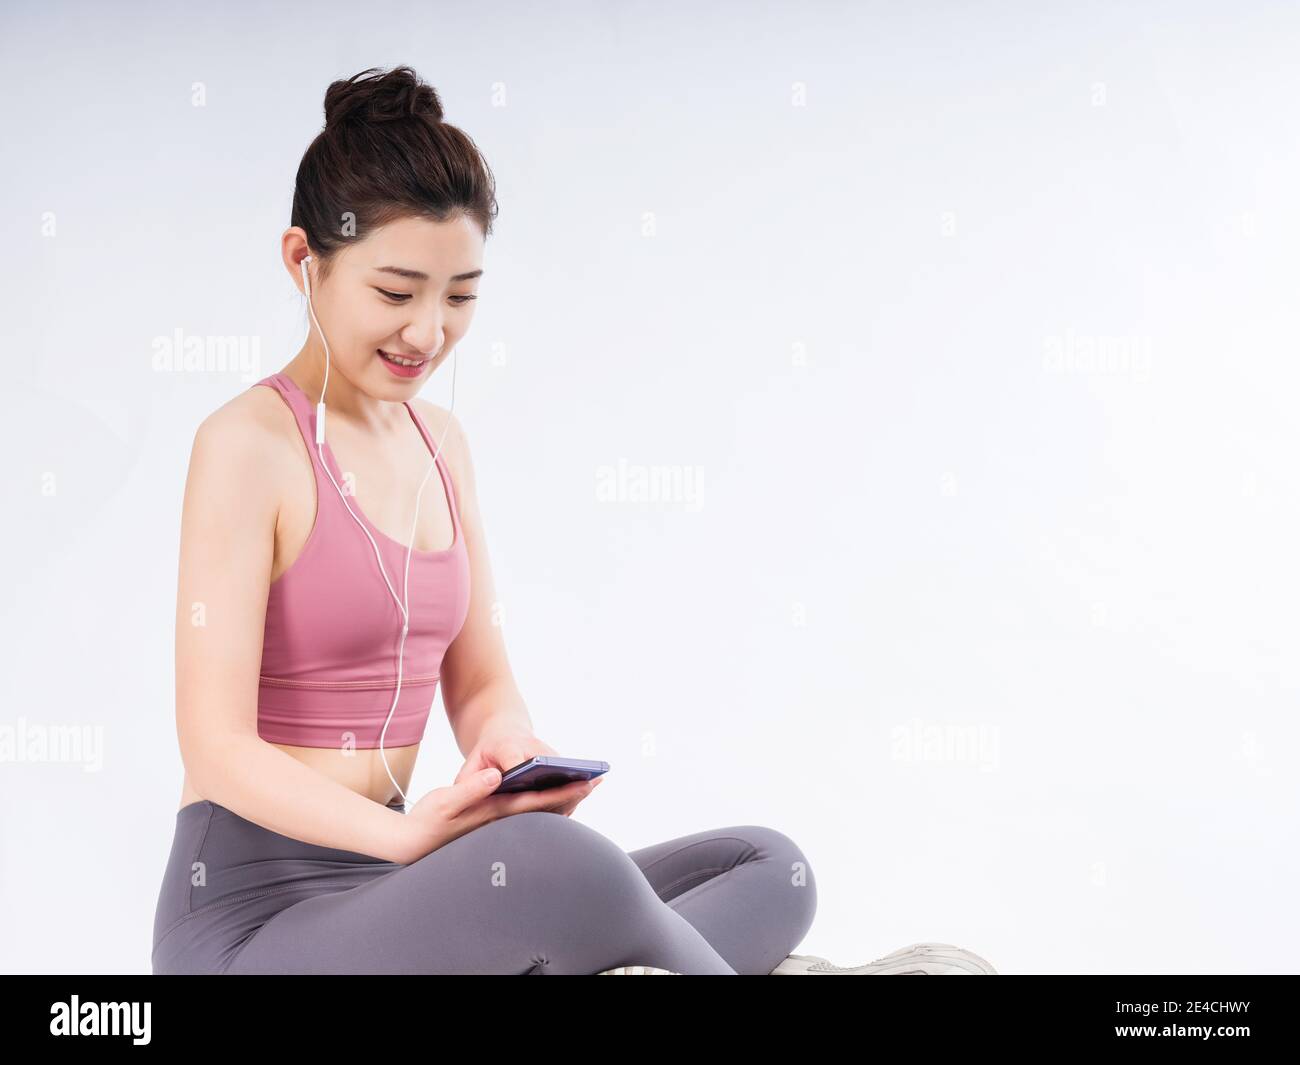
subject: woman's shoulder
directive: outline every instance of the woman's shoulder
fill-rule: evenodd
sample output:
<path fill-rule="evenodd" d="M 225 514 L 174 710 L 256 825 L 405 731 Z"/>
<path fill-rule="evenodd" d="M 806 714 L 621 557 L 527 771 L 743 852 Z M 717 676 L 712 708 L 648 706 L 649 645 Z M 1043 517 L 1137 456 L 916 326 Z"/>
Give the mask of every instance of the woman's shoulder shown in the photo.
<path fill-rule="evenodd" d="M 285 427 L 296 428 L 296 418 L 285 397 L 273 386 L 268 383 L 258 382 L 243 389 L 232 396 L 220 407 L 213 411 L 211 417 L 218 417 L 235 427 L 242 426 L 248 430 L 263 430 L 282 435 Z"/>
<path fill-rule="evenodd" d="M 293 457 L 282 419 L 277 419 L 275 409 L 266 402 L 285 404 L 267 388 L 249 388 L 237 393 L 206 416 L 196 428 L 188 466 L 183 521 L 187 526 L 221 530 L 220 535 L 230 535 L 232 528 L 262 530 L 265 521 L 276 522 Z M 293 427 L 293 413 L 286 407 L 284 411 Z"/>
<path fill-rule="evenodd" d="M 196 431 L 196 447 L 200 444 L 223 451 L 233 458 L 241 455 L 264 460 L 269 456 L 292 455 L 293 436 L 301 437 L 293 411 L 273 387 L 248 386 L 231 397 L 205 417 Z"/>

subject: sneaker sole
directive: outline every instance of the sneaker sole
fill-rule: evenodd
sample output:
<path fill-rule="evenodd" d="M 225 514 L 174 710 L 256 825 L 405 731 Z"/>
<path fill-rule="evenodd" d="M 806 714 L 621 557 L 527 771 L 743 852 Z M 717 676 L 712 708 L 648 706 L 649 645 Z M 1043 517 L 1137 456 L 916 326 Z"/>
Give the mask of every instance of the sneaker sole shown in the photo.
<path fill-rule="evenodd" d="M 917 943 L 899 949 L 873 962 L 853 967 L 835 966 L 826 959 L 805 955 L 790 955 L 797 962 L 790 973 L 782 973 L 780 965 L 773 975 L 797 974 L 824 975 L 834 974 L 855 975 L 996 975 L 997 971 L 988 961 L 975 953 L 947 943 Z"/>

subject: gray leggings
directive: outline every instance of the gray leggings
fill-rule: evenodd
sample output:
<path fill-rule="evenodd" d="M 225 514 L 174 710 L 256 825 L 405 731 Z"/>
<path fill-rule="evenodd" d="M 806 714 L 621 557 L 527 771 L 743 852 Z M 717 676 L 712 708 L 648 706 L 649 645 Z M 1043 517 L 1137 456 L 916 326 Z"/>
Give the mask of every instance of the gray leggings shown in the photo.
<path fill-rule="evenodd" d="M 767 974 L 798 945 L 811 925 L 816 907 L 816 883 L 805 857 L 790 838 L 771 828 L 747 825 L 708 830 L 628 852 L 580 821 L 547 810 L 522 813 L 491 821 L 407 865 L 290 839 L 205 799 L 181 808 L 156 907 L 152 957 L 153 974 L 590 974 L 631 963 L 653 966 L 684 974 Z"/>

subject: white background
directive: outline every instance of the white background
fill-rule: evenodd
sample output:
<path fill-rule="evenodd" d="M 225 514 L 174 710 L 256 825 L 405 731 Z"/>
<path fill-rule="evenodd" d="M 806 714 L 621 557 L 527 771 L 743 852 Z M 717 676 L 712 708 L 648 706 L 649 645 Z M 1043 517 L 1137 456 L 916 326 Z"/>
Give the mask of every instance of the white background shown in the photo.
<path fill-rule="evenodd" d="M 182 787 L 175 729 L 173 644 L 179 516 L 192 433 L 207 414 L 294 355 L 306 334 L 305 306 L 278 258 L 296 171 L 332 79 L 407 62 L 440 91 L 448 120 L 473 136 L 497 175 L 500 206 L 473 328 L 458 349 L 456 412 L 469 432 L 512 664 L 541 737 L 568 755 L 609 760 L 609 780 L 574 815 L 629 849 L 707 828 L 763 823 L 797 840 L 816 875 L 818 917 L 799 950 L 854 965 L 920 939 L 954 942 L 984 954 L 1004 973 L 1296 972 L 1297 467 L 1300 12 L 1286 4 L 657 3 L 215 5 L 8 4 L 0 30 L 6 84 L 6 350 L 0 444 L 8 473 L 0 558 L 3 727 L 87 729 L 103 739 L 96 765 L 16 761 L 0 766 L 0 891 L 7 972 L 148 972 L 152 916 Z M 154 340 L 177 334 L 255 342 L 256 371 L 157 372 Z M 449 783 L 461 762 L 438 703 L 412 793 Z M 601 469 L 698 475 L 665 499 L 603 494 Z M 446 407 L 452 378 L 445 367 L 421 394 Z"/>

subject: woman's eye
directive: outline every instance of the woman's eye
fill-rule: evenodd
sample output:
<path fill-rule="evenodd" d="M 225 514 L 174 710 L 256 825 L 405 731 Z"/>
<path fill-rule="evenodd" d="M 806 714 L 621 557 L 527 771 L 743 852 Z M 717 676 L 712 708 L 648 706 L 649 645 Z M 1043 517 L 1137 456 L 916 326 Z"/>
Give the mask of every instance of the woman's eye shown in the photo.
<path fill-rule="evenodd" d="M 395 303 L 405 303 L 411 299 L 411 294 L 401 293 L 394 293 L 379 288 L 375 289 L 382 295 Z M 458 305 L 462 305 L 477 298 L 477 294 L 458 294 L 450 297 L 452 301 Z"/>

